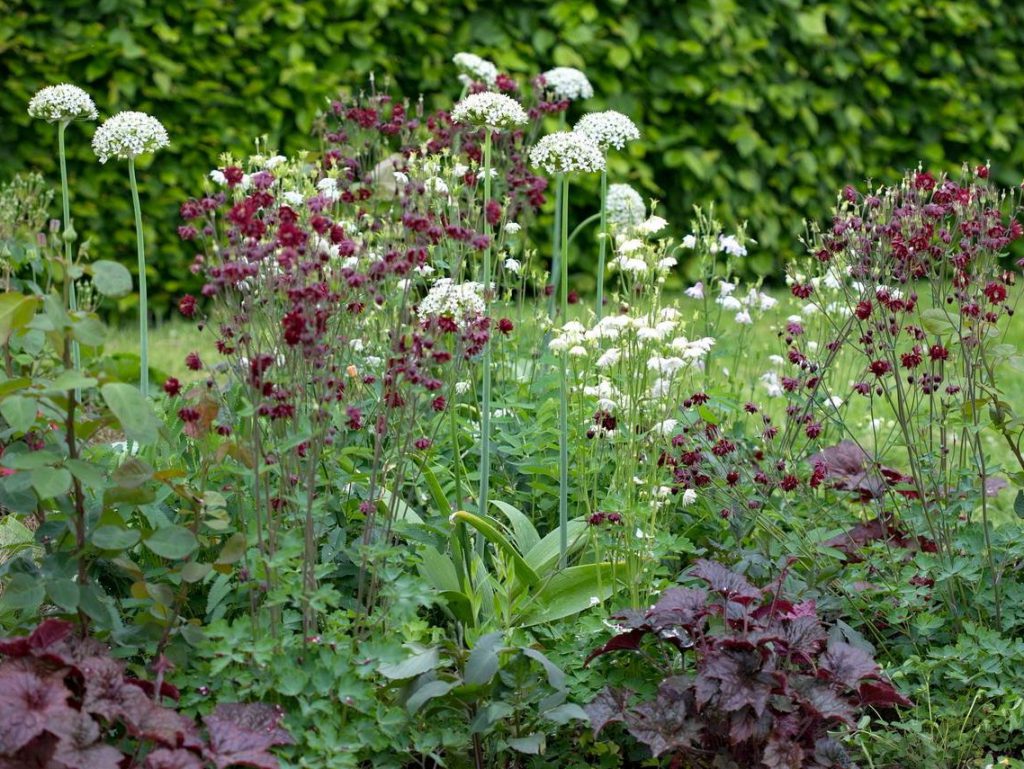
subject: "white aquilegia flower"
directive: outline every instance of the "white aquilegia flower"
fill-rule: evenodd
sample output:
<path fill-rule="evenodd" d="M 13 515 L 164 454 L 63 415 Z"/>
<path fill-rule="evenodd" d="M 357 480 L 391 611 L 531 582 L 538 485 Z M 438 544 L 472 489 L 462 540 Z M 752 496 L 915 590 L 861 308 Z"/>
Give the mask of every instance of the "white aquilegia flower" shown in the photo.
<path fill-rule="evenodd" d="M 79 120 L 95 121 L 99 116 L 94 102 L 87 92 L 76 86 L 69 84 L 59 84 L 41 89 L 29 100 L 28 113 L 31 117 L 49 122 L 69 122 Z"/>
<path fill-rule="evenodd" d="M 670 418 L 657 423 L 652 429 L 654 433 L 667 437 L 671 436 L 678 423 L 678 420 Z"/>
<path fill-rule="evenodd" d="M 646 216 L 646 207 L 642 197 L 634 188 L 627 184 L 613 184 L 608 187 L 606 201 L 606 212 L 609 223 L 614 226 L 625 227 L 633 227 L 642 223 Z"/>
<path fill-rule="evenodd" d="M 225 186 L 228 182 L 227 178 L 224 172 L 219 169 L 214 169 L 209 172 L 209 178 L 216 184 L 220 186 Z"/>
<path fill-rule="evenodd" d="M 517 101 L 503 94 L 488 92 L 482 92 L 470 95 L 458 102 L 453 109 L 451 115 L 454 122 L 471 125 L 484 126 L 494 129 L 509 129 L 527 123 L 528 119 L 527 113 Z"/>
<path fill-rule="evenodd" d="M 521 263 L 517 260 L 511 257 L 504 260 L 504 265 L 505 269 L 515 274 L 520 274 L 522 267 Z"/>
<path fill-rule="evenodd" d="M 693 234 L 688 234 L 681 240 L 681 245 L 683 248 L 692 249 L 696 247 L 696 236 Z"/>
<path fill-rule="evenodd" d="M 749 325 L 753 323 L 752 317 L 748 311 L 744 309 L 739 312 L 735 315 L 734 320 L 738 324 L 745 325 Z"/>
<path fill-rule="evenodd" d="M 736 284 L 726 281 L 719 281 L 719 292 L 721 297 L 727 297 L 732 295 L 736 288 Z"/>
<path fill-rule="evenodd" d="M 601 112 L 585 114 L 576 124 L 573 130 L 583 133 L 595 141 L 602 150 L 606 152 L 610 149 L 622 150 L 627 142 L 639 139 L 641 134 L 634 123 L 628 116 L 616 111 L 609 110 Z"/>
<path fill-rule="evenodd" d="M 154 117 L 145 113 L 133 111 L 125 111 L 117 114 L 103 122 L 97 129 L 93 137 L 92 148 L 102 164 L 112 158 L 124 160 L 131 159 L 143 154 L 155 152 L 169 145 L 168 135 L 163 125 Z"/>
<path fill-rule="evenodd" d="M 780 397 L 784 395 L 784 391 L 778 373 L 774 371 L 768 371 L 761 375 L 760 381 L 766 390 L 768 397 Z"/>
<path fill-rule="evenodd" d="M 704 286 L 702 282 L 699 281 L 695 284 L 684 291 L 685 295 L 691 298 L 700 300 L 704 298 Z"/>
<path fill-rule="evenodd" d="M 596 363 L 597 368 L 601 369 L 605 369 L 613 367 L 621 360 L 622 354 L 620 349 L 612 347 L 605 351 L 598 359 Z"/>
<path fill-rule="evenodd" d="M 455 55 L 452 60 L 455 65 L 461 72 L 460 81 L 467 85 L 473 81 L 480 81 L 489 86 L 493 86 L 497 80 L 498 72 L 497 68 L 492 62 L 472 53 L 466 52 L 460 52 Z"/>
<path fill-rule="evenodd" d="M 505 234 L 513 235 L 518 234 L 521 230 L 521 225 L 515 222 L 507 222 L 504 226 Z"/>
<path fill-rule="evenodd" d="M 455 383 L 455 390 L 457 394 L 462 395 L 466 394 L 470 390 L 471 386 L 468 381 L 460 381 Z"/>
<path fill-rule="evenodd" d="M 735 235 L 721 235 L 718 244 L 721 250 L 732 256 L 747 256 L 747 249 L 738 240 Z"/>
<path fill-rule="evenodd" d="M 424 319 L 450 318 L 459 326 L 465 318 L 483 315 L 486 309 L 482 294 L 483 290 L 482 284 L 475 282 L 456 283 L 449 278 L 443 278 L 436 281 L 418 305 L 417 314 Z"/>
<path fill-rule="evenodd" d="M 638 226 L 638 230 L 645 235 L 652 235 L 656 234 L 665 228 L 668 224 L 667 220 L 659 216 L 652 215 Z"/>
<path fill-rule="evenodd" d="M 585 74 L 580 70 L 569 67 L 557 67 L 542 73 L 543 87 L 557 98 L 572 101 L 591 98 L 594 94 L 593 88 Z"/>
<path fill-rule="evenodd" d="M 685 507 L 692 505 L 697 499 L 697 492 L 693 489 L 686 489 L 681 496 L 681 504 Z"/>
<path fill-rule="evenodd" d="M 605 167 L 605 158 L 597 144 L 586 135 L 569 130 L 546 135 L 537 142 L 530 151 L 530 160 L 533 165 L 541 168 L 549 174 L 568 173 L 575 172 L 594 173 L 602 171 Z"/>

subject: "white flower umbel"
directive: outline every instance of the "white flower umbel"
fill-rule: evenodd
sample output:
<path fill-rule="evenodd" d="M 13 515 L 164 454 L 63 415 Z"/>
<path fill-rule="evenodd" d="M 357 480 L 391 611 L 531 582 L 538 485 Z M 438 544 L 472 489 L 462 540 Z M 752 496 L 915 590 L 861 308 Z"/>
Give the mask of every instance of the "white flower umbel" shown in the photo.
<path fill-rule="evenodd" d="M 640 139 L 639 130 L 631 119 L 620 112 L 610 110 L 601 112 L 585 114 L 576 124 L 573 130 L 583 133 L 595 141 L 602 150 L 606 152 L 610 149 L 622 150 L 628 142 Z"/>
<path fill-rule="evenodd" d="M 28 113 L 31 117 L 53 123 L 81 120 L 92 121 L 97 120 L 98 114 L 94 101 L 86 91 L 74 85 L 68 84 L 59 84 L 41 89 L 31 99 L 28 106 Z"/>
<path fill-rule="evenodd" d="M 447 317 L 453 320 L 457 325 L 461 325 L 465 318 L 479 316 L 485 314 L 486 308 L 482 294 L 483 290 L 482 284 L 475 282 L 455 283 L 449 278 L 442 278 L 435 282 L 417 308 L 417 314 L 424 319 Z"/>
<path fill-rule="evenodd" d="M 513 128 L 528 122 L 527 114 L 521 105 L 513 99 L 502 94 L 489 92 L 483 92 L 470 95 L 458 102 L 453 109 L 451 115 L 454 122 L 471 125 L 488 127 L 496 130 Z"/>
<path fill-rule="evenodd" d="M 145 113 L 132 111 L 125 111 L 117 114 L 103 122 L 95 132 L 92 142 L 93 149 L 102 164 L 111 158 L 127 160 L 143 154 L 155 152 L 169 145 L 168 133 L 159 120 Z"/>
<path fill-rule="evenodd" d="M 542 73 L 545 89 L 557 98 L 572 101 L 591 98 L 594 94 L 593 88 L 585 74 L 580 70 L 569 67 L 557 67 Z"/>
<path fill-rule="evenodd" d="M 643 198 L 634 188 L 627 184 L 611 184 L 608 188 L 606 204 L 608 221 L 614 226 L 621 227 L 634 227 L 642 223 L 646 217 L 646 208 Z"/>
<path fill-rule="evenodd" d="M 498 74 L 497 68 L 492 62 L 472 53 L 466 52 L 460 52 L 455 55 L 452 60 L 461 73 L 460 78 L 464 84 L 475 81 L 483 82 L 488 86 L 493 86 L 496 82 Z"/>
<path fill-rule="evenodd" d="M 605 168 L 605 158 L 598 145 L 586 135 L 572 131 L 563 131 L 546 135 L 536 143 L 530 152 L 530 159 L 532 164 L 551 174 L 569 173 L 573 172 L 596 173 Z"/>

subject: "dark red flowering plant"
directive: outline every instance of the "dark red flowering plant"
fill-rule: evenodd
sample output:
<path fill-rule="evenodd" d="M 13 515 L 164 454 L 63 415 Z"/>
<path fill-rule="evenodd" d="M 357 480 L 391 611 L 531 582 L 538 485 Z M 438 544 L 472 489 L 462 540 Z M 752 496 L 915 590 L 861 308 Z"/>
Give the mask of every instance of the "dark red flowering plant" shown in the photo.
<path fill-rule="evenodd" d="M 77 637 L 71 623 L 52 619 L 43 621 L 29 636 L 0 640 L 0 769 L 226 769 L 241 766 L 262 769 L 276 769 L 279 765 L 271 750 L 276 745 L 291 744 L 291 736 L 280 726 L 281 710 L 269 705 L 220 704 L 203 721 L 204 729 L 162 702 L 179 698 L 177 689 L 162 680 L 167 665 L 158 665 L 155 683 L 130 677 L 122 664 L 110 657 L 107 648 L 92 639 Z"/>
<path fill-rule="evenodd" d="M 870 654 L 827 631 L 812 600 L 796 604 L 781 593 L 785 573 L 767 587 L 758 587 L 718 562 L 700 560 L 690 572 L 706 586 L 671 588 L 647 611 L 631 611 L 617 617 L 621 631 L 589 657 L 587 662 L 611 652 L 650 650 L 648 661 L 660 658 L 649 645 L 657 644 L 666 652 L 655 698 L 635 703 L 629 690 L 605 688 L 586 708 L 596 735 L 610 724 L 621 723 L 633 738 L 647 746 L 654 756 L 671 756 L 671 766 L 699 769 L 725 767 L 766 767 L 770 769 L 845 769 L 854 766 L 833 732 L 854 727 L 859 712 L 911 705 L 883 675 Z"/>

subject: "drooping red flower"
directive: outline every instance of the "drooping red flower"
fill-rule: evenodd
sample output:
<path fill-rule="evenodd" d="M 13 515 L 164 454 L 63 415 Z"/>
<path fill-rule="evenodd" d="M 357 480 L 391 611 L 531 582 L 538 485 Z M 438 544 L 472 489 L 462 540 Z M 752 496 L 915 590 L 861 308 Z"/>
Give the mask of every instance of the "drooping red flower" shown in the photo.
<path fill-rule="evenodd" d="M 179 300 L 178 307 L 182 315 L 187 318 L 191 318 L 194 316 L 196 309 L 196 298 L 190 294 L 186 294 Z"/>
<path fill-rule="evenodd" d="M 163 383 L 163 389 L 166 394 L 172 397 L 179 395 L 181 391 L 181 383 L 177 378 L 171 377 Z"/>
<path fill-rule="evenodd" d="M 202 369 L 203 365 L 199 355 L 197 352 L 193 351 L 186 356 L 185 361 L 187 368 L 193 371 L 198 371 Z"/>

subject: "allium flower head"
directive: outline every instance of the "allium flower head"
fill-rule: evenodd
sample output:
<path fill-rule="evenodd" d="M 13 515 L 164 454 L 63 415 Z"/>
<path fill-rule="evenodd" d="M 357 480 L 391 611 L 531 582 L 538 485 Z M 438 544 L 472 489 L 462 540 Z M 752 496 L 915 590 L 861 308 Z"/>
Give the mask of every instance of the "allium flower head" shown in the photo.
<path fill-rule="evenodd" d="M 31 117 L 52 122 L 68 122 L 76 120 L 86 120 L 93 121 L 99 117 L 94 101 L 82 88 L 69 84 L 59 84 L 41 89 L 31 99 L 28 106 L 28 113 Z"/>
<path fill-rule="evenodd" d="M 583 71 L 569 67 L 557 67 L 542 73 L 545 88 L 558 98 L 573 101 L 592 98 L 594 94 L 593 88 Z"/>
<path fill-rule="evenodd" d="M 459 326 L 466 317 L 475 317 L 483 315 L 486 309 L 482 294 L 483 286 L 476 282 L 455 283 L 449 278 L 442 278 L 435 282 L 418 306 L 417 313 L 423 319 L 449 318 Z"/>
<path fill-rule="evenodd" d="M 608 220 L 613 226 L 626 227 L 637 226 L 645 220 L 646 214 L 646 207 L 643 199 L 639 193 L 628 184 L 613 184 L 608 187 L 606 202 L 606 208 Z"/>
<path fill-rule="evenodd" d="M 594 173 L 605 169 L 605 158 L 596 142 L 584 134 L 573 131 L 564 131 L 546 135 L 535 144 L 530 152 L 531 163 L 552 174 L 576 172 Z"/>
<path fill-rule="evenodd" d="M 472 53 L 460 52 L 455 55 L 452 60 L 461 73 L 460 78 L 464 83 L 475 81 L 482 82 L 489 86 L 493 86 L 497 80 L 498 70 L 492 62 Z"/>
<path fill-rule="evenodd" d="M 489 127 L 493 129 L 507 129 L 527 123 L 529 118 L 522 106 L 515 100 L 503 94 L 487 92 L 468 95 L 456 104 L 451 113 L 452 120 L 458 123 Z"/>
<path fill-rule="evenodd" d="M 93 149 L 102 164 L 112 157 L 123 160 L 133 158 L 139 155 L 157 151 L 169 145 L 167 132 L 159 120 L 145 113 L 132 111 L 125 111 L 117 114 L 103 122 L 95 132 L 92 142 Z"/>
<path fill-rule="evenodd" d="M 623 149 L 627 142 L 639 139 L 639 131 L 633 121 L 627 116 L 619 112 L 610 110 L 601 112 L 585 114 L 574 126 L 574 131 L 582 132 L 594 140 L 602 150 L 606 152 L 613 148 L 617 150 Z"/>

